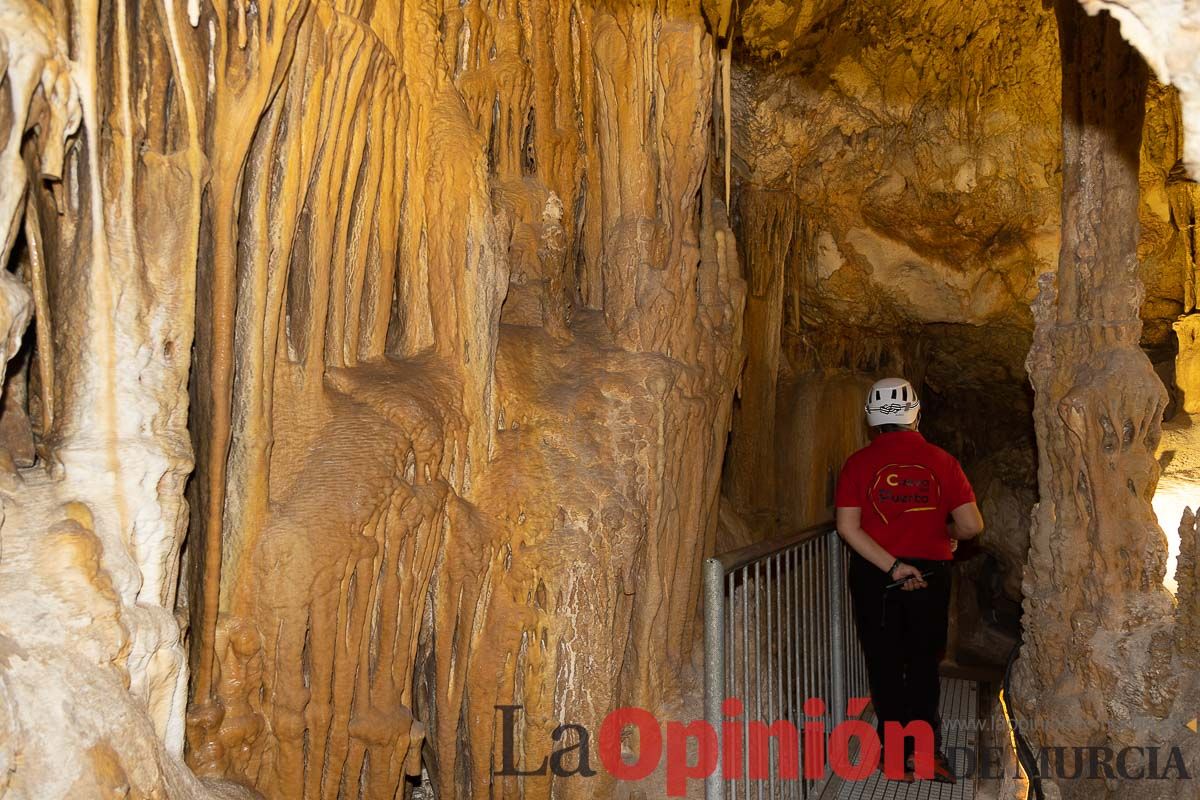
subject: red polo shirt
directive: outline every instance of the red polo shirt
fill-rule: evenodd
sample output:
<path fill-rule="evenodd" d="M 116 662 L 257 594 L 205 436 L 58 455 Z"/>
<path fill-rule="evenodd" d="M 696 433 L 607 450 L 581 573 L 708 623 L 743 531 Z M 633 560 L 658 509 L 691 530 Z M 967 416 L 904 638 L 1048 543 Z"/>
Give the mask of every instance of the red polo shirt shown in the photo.
<path fill-rule="evenodd" d="M 958 461 L 947 452 L 929 442 L 917 431 L 897 431 L 878 435 L 872 443 L 850 456 L 842 469 L 837 486 L 835 503 L 838 508 L 861 508 L 863 529 L 894 557 L 936 560 L 949 560 L 953 558 L 946 526 L 947 517 L 953 509 L 976 500 L 973 490 Z"/>

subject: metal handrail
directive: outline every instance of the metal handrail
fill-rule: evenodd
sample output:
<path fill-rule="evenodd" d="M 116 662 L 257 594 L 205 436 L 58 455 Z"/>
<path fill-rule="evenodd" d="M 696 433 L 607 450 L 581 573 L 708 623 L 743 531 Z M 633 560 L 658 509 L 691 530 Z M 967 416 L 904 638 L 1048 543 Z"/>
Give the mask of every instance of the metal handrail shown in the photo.
<path fill-rule="evenodd" d="M 820 780 L 784 781 L 775 773 L 780 759 L 773 751 L 769 779 L 752 783 L 749 774 L 749 724 L 744 725 L 741 779 L 729 780 L 721 773 L 724 745 L 720 740 L 725 719 L 721 705 L 728 696 L 743 699 L 745 722 L 787 720 L 801 727 L 804 700 L 815 695 L 825 700 L 827 731 L 844 721 L 849 692 L 866 694 L 866 671 L 858 641 L 851 628 L 842 542 L 831 519 L 787 535 L 708 558 L 704 565 L 705 718 L 718 734 L 718 764 L 706 781 L 705 800 L 748 799 L 753 787 L 759 796 L 809 798 L 819 790 Z"/>
<path fill-rule="evenodd" d="M 820 535 L 836 530 L 836 523 L 830 519 L 803 528 L 789 535 L 754 543 L 725 553 L 713 556 L 709 561 L 718 561 L 727 572 L 753 563 L 763 558 L 792 546 L 802 544 Z"/>

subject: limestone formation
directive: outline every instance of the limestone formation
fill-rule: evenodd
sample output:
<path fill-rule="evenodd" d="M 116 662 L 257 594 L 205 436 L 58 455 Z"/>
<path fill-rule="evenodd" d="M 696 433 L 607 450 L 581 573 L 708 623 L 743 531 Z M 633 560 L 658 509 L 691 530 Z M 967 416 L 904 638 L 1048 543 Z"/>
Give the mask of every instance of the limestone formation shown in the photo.
<path fill-rule="evenodd" d="M 1177 733 L 1190 718 L 1195 673 L 1183 666 L 1191 619 L 1172 615 L 1172 600 L 1163 585 L 1167 545 L 1149 506 L 1159 471 L 1154 457 L 1167 395 L 1139 346 L 1141 287 L 1137 278 L 1138 136 L 1144 112 L 1146 69 L 1139 56 L 1121 39 L 1113 19 L 1088 17 L 1074 2 L 1062 2 L 1057 7 L 1063 56 L 1063 230 L 1058 273 L 1044 275 L 1035 309 L 1035 337 L 1028 364 L 1036 395 L 1040 493 L 1025 573 L 1025 635 L 1016 694 L 1021 715 L 1042 721 L 1039 745 L 1084 741 L 1113 747 L 1176 744 L 1194 757 L 1196 744 Z M 1060 797 L 1184 797 L 1191 787 L 1150 787 L 1051 781 Z M 1191 554 L 1180 554 L 1180 609 L 1191 606 Z"/>
<path fill-rule="evenodd" d="M 596 733 L 609 710 L 631 704 L 678 718 L 696 717 L 701 565 L 704 557 L 827 518 L 839 463 L 863 442 L 861 391 L 878 373 L 905 373 L 922 388 L 927 433 L 966 461 L 989 522 L 985 551 L 962 574 L 1027 612 L 1018 701 L 1025 712 L 1056 720 L 1052 735 L 1101 744 L 1137 741 L 1184 720 L 1197 675 L 1195 518 L 1184 517 L 1176 599 L 1161 588 L 1166 550 L 1149 508 L 1165 378 L 1189 412 L 1198 406 L 1195 196 L 1197 68 L 1193 6 L 1062 0 L 1058 18 L 1037 3 L 928 0 L 566 2 L 562 0 L 263 0 L 0 0 L 0 798 L 343 798 L 429 797 L 623 797 L 612 777 L 494 776 L 501 739 L 496 706 L 521 705 L 515 751 L 535 767 L 564 721 Z M 1013 638 L 964 605 L 958 653 L 997 661 Z M 1108 6 L 1161 81 L 1150 85 L 1115 23 L 1086 14 Z"/>
<path fill-rule="evenodd" d="M 180 762 L 187 685 L 184 646 L 174 610 L 180 549 L 187 522 L 181 489 L 191 468 L 186 393 L 194 300 L 189 263 L 196 253 L 197 217 L 187 211 L 199 198 L 202 168 L 194 127 L 177 126 L 169 138 L 161 124 L 162 97 L 172 96 L 176 111 L 191 108 L 169 83 L 184 57 L 169 45 L 166 23 L 132 27 L 128 12 L 82 3 L 53 9 L 15 0 L 4 5 L 1 58 L 10 113 L 4 116 L 0 230 L 8 272 L 4 274 L 5 358 L 22 353 L 21 366 L 6 376 L 5 520 L 0 530 L 0 578 L 3 582 L 3 685 L 5 729 L 0 785 L 13 797 L 87 797 L 114 791 L 200 796 L 204 790 Z M 17 473 L 15 465 L 33 461 L 13 431 L 37 440 L 37 464 Z M 132 131 L 133 119 L 160 121 L 158 129 Z M 171 208 L 150 226 L 138 215 Z M 36 320 L 21 345 L 31 310 Z M 122 35 L 137 27 L 137 42 Z"/>
<path fill-rule="evenodd" d="M 490 782 L 493 704 L 524 703 L 532 740 L 570 698 L 578 721 L 593 728 L 616 701 L 655 706 L 678 691 L 694 645 L 700 558 L 714 549 L 720 466 L 739 354 L 743 284 L 725 213 L 706 180 L 714 63 L 712 38 L 697 6 L 579 7 L 557 4 L 167 4 L 5 5 L 5 64 L 15 113 L 4 119 L 4 261 L 20 269 L 3 277 L 6 356 L 16 355 L 32 308 L 38 338 L 7 385 L 37 444 L 37 465 L 10 478 L 4 541 L 6 659 L 24 659 L 32 646 L 59 649 L 38 671 L 5 672 L 5 787 L 23 797 L 78 796 L 125 784 L 137 795 L 201 796 L 228 778 L 276 798 L 346 791 L 392 797 L 424 765 L 445 797 L 481 792 Z M 34 687 L 61 681 L 64 710 L 82 723 L 71 737 L 41 735 L 32 710 Z M 82 725 L 104 681 L 126 713 Z M 187 681 L 184 630 L 191 668 L 188 759 L 207 789 L 181 766 Z M 62 594 L 53 624 L 34 631 L 41 605 Z M 44 601 L 20 600 L 55 575 L 62 582 Z M 190 525 L 182 491 L 191 466 L 196 449 Z M 55 751 L 73 767 L 48 779 Z"/>

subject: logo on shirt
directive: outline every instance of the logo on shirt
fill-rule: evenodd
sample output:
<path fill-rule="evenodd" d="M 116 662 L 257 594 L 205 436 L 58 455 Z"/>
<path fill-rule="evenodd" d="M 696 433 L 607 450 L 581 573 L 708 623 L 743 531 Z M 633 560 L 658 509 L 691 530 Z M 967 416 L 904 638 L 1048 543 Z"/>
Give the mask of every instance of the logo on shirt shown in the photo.
<path fill-rule="evenodd" d="M 886 524 L 899 514 L 936 510 L 940 501 L 940 485 L 932 471 L 928 467 L 918 464 L 890 464 L 881 468 L 876 474 L 871 486 L 869 494 L 874 509 Z"/>

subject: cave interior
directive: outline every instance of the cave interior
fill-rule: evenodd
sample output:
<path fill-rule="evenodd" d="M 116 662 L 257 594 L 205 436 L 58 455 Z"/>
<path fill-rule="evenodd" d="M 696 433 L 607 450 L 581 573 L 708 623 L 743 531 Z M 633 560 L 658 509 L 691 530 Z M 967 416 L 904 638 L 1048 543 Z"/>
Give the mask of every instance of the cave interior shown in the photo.
<path fill-rule="evenodd" d="M 611 710 L 633 705 L 670 720 L 702 715 L 704 559 L 778 539 L 830 520 L 840 465 L 868 440 L 861 402 L 874 379 L 900 374 L 918 388 L 922 434 L 960 459 L 978 497 L 987 530 L 958 551 L 947 665 L 999 676 L 1016 651 L 1011 701 L 1046 743 L 1167 744 L 1200 759 L 1189 701 L 1200 689 L 1200 596 L 1194 507 L 1200 488 L 1200 323 L 1196 287 L 1200 90 L 1200 3 L 998 0 L 592 0 L 187 0 L 0 0 L 0 331 L 5 351 L 0 436 L 0 798 L 644 798 L 663 794 L 660 773 L 633 787 L 608 776 L 497 776 L 500 707 L 521 706 L 515 748 L 534 764 L 567 722 L 595 734 Z M 1046 781 L 1061 798 L 1192 798 L 1190 786 Z M 1024 797 L 1025 783 L 996 787 L 994 797 Z"/>

